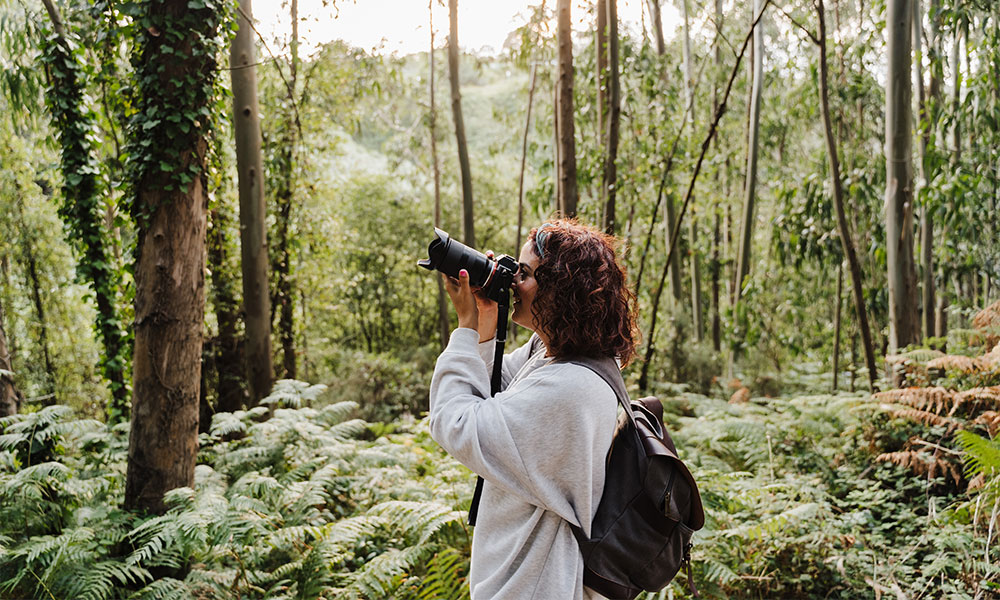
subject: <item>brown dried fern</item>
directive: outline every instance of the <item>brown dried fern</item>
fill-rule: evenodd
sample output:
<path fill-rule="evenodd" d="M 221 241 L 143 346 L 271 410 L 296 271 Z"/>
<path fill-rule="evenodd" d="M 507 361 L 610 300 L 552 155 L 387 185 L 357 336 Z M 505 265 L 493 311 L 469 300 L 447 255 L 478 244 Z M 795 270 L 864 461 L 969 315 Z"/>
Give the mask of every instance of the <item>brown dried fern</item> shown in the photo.
<path fill-rule="evenodd" d="M 941 426 L 946 427 L 951 430 L 959 426 L 959 422 L 954 419 L 936 414 L 932 412 L 912 408 L 908 409 L 900 409 L 889 412 L 893 417 L 906 419 L 912 421 L 916 421 L 928 426 Z"/>
<path fill-rule="evenodd" d="M 927 363 L 927 368 L 932 370 L 935 369 L 941 369 L 947 371 L 959 371 L 965 373 L 972 373 L 978 370 L 976 359 L 967 356 L 955 355 L 946 355 L 933 359 Z"/>
<path fill-rule="evenodd" d="M 954 393 L 942 387 L 921 388 L 917 386 L 899 389 L 889 390 L 874 394 L 875 399 L 884 403 L 905 405 L 923 411 L 930 411 L 940 415 L 945 408 L 949 408 L 954 398 Z"/>
<path fill-rule="evenodd" d="M 973 414 L 984 409 L 994 410 L 1000 408 L 1000 386 L 992 386 L 988 387 L 979 387 L 955 393 L 954 396 L 954 405 L 948 415 L 952 416 L 957 412 L 960 407 L 964 407 L 966 413 Z"/>
<path fill-rule="evenodd" d="M 977 416 L 975 420 L 972 421 L 973 424 L 985 426 L 989 434 L 990 438 L 994 438 L 1000 428 L 1000 412 L 991 410 L 990 411 L 986 411 Z"/>
<path fill-rule="evenodd" d="M 972 320 L 972 326 L 978 329 L 1000 328 L 1000 300 L 998 300 L 975 315 Z"/>

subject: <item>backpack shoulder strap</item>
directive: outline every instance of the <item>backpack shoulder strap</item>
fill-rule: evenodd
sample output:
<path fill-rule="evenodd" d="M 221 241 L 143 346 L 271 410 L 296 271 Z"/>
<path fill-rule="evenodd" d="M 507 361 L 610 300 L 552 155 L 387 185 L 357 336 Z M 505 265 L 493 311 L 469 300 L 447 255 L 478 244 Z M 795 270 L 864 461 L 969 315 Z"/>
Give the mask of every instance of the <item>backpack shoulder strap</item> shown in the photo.
<path fill-rule="evenodd" d="M 635 419 L 630 400 L 621 372 L 616 361 L 611 358 L 573 357 L 572 358 L 560 359 L 559 362 L 575 364 L 588 368 L 599 376 L 610 386 L 629 418 L 634 423 Z"/>

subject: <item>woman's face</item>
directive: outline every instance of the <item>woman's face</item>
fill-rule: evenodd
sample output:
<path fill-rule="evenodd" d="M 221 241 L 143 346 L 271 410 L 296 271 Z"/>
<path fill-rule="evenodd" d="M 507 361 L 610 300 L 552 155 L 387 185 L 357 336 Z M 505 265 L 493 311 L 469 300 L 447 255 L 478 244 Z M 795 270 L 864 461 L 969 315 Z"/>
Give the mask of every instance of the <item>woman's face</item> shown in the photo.
<path fill-rule="evenodd" d="M 513 293 L 513 309 L 512 320 L 519 325 L 533 331 L 537 330 L 532 312 L 532 305 L 537 289 L 537 283 L 534 276 L 539 259 L 534 252 L 533 241 L 529 240 L 522 247 L 519 258 L 519 269 L 514 278 Z"/>

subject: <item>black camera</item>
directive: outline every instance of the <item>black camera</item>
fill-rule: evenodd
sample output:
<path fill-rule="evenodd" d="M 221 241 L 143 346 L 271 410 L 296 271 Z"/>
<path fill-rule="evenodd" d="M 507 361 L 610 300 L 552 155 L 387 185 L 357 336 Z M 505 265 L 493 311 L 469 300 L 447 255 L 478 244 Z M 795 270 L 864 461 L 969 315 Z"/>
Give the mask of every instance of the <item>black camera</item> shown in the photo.
<path fill-rule="evenodd" d="M 469 272 L 470 286 L 482 288 L 484 296 L 499 303 L 502 295 L 511 287 L 518 268 L 517 260 L 507 255 L 501 255 L 492 259 L 484 254 L 453 239 L 445 231 L 435 228 L 436 237 L 428 246 L 429 258 L 418 261 L 418 265 L 429 270 L 437 270 L 451 277 L 458 278 L 459 271 L 464 268 Z"/>

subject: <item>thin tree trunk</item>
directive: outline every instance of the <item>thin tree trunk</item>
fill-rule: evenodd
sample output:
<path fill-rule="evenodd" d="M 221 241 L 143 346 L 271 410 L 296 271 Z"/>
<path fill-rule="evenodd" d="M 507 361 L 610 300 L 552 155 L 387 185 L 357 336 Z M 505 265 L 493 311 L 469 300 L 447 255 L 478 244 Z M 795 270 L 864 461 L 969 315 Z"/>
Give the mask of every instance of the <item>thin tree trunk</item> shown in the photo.
<path fill-rule="evenodd" d="M 5 318 L 2 304 L 0 304 L 0 417 L 4 417 L 17 414 L 23 397 L 15 385 L 11 353 L 8 346 L 4 323 Z"/>
<path fill-rule="evenodd" d="M 519 175 L 518 208 L 518 218 L 514 251 L 519 253 L 522 243 L 524 209 L 524 183 L 526 167 L 527 148 L 531 122 L 531 116 L 533 104 L 533 99 L 536 87 L 537 77 L 537 64 L 532 65 L 524 132 L 522 139 L 522 154 Z"/>
<path fill-rule="evenodd" d="M 239 332 L 239 301 L 237 295 L 238 278 L 229 258 L 231 243 L 228 233 L 233 216 L 220 194 L 210 213 L 211 225 L 209 229 L 207 250 L 212 283 L 210 295 L 218 327 L 218 332 L 212 348 L 217 375 L 216 412 L 233 412 L 242 408 L 245 397 L 244 373 Z"/>
<path fill-rule="evenodd" d="M 38 271 L 36 253 L 30 236 L 24 234 L 21 238 L 21 252 L 28 284 L 31 291 L 31 298 L 37 319 L 38 333 L 38 342 L 41 350 L 45 368 L 46 390 L 46 397 L 45 404 L 54 404 L 59 401 L 55 387 L 55 369 L 51 354 L 49 343 L 48 323 L 42 296 L 42 285 Z M 23 232 L 29 231 L 25 224 L 22 205 L 20 201 L 15 203 L 19 221 Z"/>
<path fill-rule="evenodd" d="M 670 237 L 676 228 L 676 209 L 674 205 L 673 195 L 664 191 L 664 186 L 671 167 L 676 144 L 671 149 L 658 194 L 657 208 L 661 198 L 666 194 L 666 206 L 665 241 L 667 248 L 673 243 Z M 651 25 L 654 31 L 657 54 L 662 58 L 666 51 L 662 27 L 661 12 L 658 0 L 647 0 L 651 18 Z M 669 266 L 671 279 L 671 294 L 674 301 L 679 301 L 682 297 L 680 262 L 679 256 L 674 256 Z M 661 69 L 660 76 L 661 80 L 666 81 L 666 71 Z M 654 208 L 653 221 L 655 222 L 656 212 Z M 685 116 L 685 124 L 689 122 Z M 640 265 L 640 280 L 642 269 Z M 636 293 L 639 291 L 637 284 Z"/>
<path fill-rule="evenodd" d="M 918 343 L 920 329 L 917 307 L 916 274 L 913 250 L 913 189 L 911 139 L 912 130 L 911 105 L 911 51 L 910 0 L 889 0 L 887 6 L 888 68 L 886 98 L 886 156 L 887 180 L 885 196 L 889 310 L 889 352 L 894 353 L 911 344 Z"/>
<path fill-rule="evenodd" d="M 755 207 L 759 149 L 759 127 L 763 77 L 763 57 L 764 49 L 762 32 L 758 29 L 754 33 L 753 56 L 753 80 L 748 131 L 747 162 L 741 232 L 738 252 L 734 296 L 734 314 L 738 314 L 735 308 L 739 304 L 746 278 L 749 272 Z M 754 16 L 759 15 L 761 11 L 761 0 L 754 0 Z M 738 333 L 739 338 L 743 337 L 743 333 Z"/>
<path fill-rule="evenodd" d="M 842 324 L 841 313 L 843 290 L 843 263 L 841 260 L 837 267 L 837 288 L 834 321 L 834 343 L 832 360 L 833 366 L 833 372 L 832 389 L 835 393 L 838 389 L 838 380 L 840 368 L 840 345 Z"/>
<path fill-rule="evenodd" d="M 459 74 L 458 18 L 458 0 L 449 0 L 449 27 L 448 50 L 449 76 L 453 118 L 460 165 L 463 208 L 463 243 L 470 247 L 475 247 L 475 238 L 473 212 L 474 206 L 470 165 L 461 102 Z"/>
<path fill-rule="evenodd" d="M 925 188 L 929 180 L 927 170 L 927 150 L 930 136 L 929 131 L 930 124 L 923 78 L 922 25 L 922 13 L 920 0 L 913 0 L 912 37 L 914 56 L 914 77 L 918 94 L 918 128 L 920 132 L 917 158 L 918 174 L 915 197 L 922 208 L 920 229 L 921 234 L 922 281 L 921 290 L 922 298 L 921 305 L 924 337 L 931 337 L 933 332 L 934 295 L 933 276 L 933 226 L 931 209 L 927 195 L 921 193 Z"/>
<path fill-rule="evenodd" d="M 240 206 L 241 260 L 246 341 L 245 351 L 251 406 L 269 394 L 273 375 L 271 345 L 270 297 L 268 287 L 268 256 L 266 234 L 266 212 L 264 196 L 264 178 L 256 71 L 256 63 L 252 25 L 253 14 L 250 0 L 239 0 L 238 29 L 232 44 L 230 55 L 236 149 Z"/>
<path fill-rule="evenodd" d="M 607 144 L 603 177 L 602 194 L 606 199 L 604 210 L 604 228 L 607 233 L 614 235 L 617 229 L 616 214 L 617 179 L 617 167 L 616 163 L 618 154 L 621 101 L 619 63 L 619 47 L 617 5 L 617 0 L 604 0 L 607 8 L 608 69 L 609 97 L 610 102 L 606 140 Z"/>
<path fill-rule="evenodd" d="M 721 269 L 720 249 L 721 239 L 721 216 L 717 202 L 714 208 L 713 242 L 712 247 L 712 258 L 710 267 L 712 284 L 711 313 L 711 325 L 713 348 L 717 353 L 721 351 L 720 285 Z M 714 0 L 715 13 L 714 65 L 717 72 L 722 69 L 722 30 L 724 17 L 722 7 L 722 0 Z M 720 169 L 715 170 L 716 189 L 723 191 L 722 200 L 728 207 L 728 189 L 722 190 Z M 717 112 L 719 104 L 718 93 L 718 85 L 713 82 L 713 112 Z M 718 139 L 715 144 L 718 150 Z"/>
<path fill-rule="evenodd" d="M 819 0 L 817 11 L 819 19 L 819 38 L 817 42 L 820 53 L 820 91 L 822 116 L 829 160 L 834 201 L 842 250 L 847 258 L 851 274 L 855 310 L 864 345 L 870 388 L 873 392 L 877 390 L 875 381 L 876 371 L 874 349 L 864 300 L 861 267 L 854 247 L 853 238 L 846 216 L 838 152 L 830 115 L 829 101 L 825 19 L 825 10 L 823 1 Z"/>
<path fill-rule="evenodd" d="M 700 258 L 697 248 L 697 220 L 696 211 L 692 208 L 691 217 L 688 222 L 689 226 L 688 230 L 689 258 L 691 285 L 692 319 L 692 326 L 697 341 L 702 341 L 704 336 L 700 266 Z M 688 0 L 682 0 L 683 30 L 684 39 L 683 50 L 683 61 L 685 100 L 685 104 L 688 108 L 687 115 L 693 125 L 696 121 L 696 115 L 694 99 L 692 69 L 692 55 L 691 51 Z"/>
<path fill-rule="evenodd" d="M 164 493 L 175 488 L 193 486 L 198 447 L 200 373 L 205 301 L 204 286 L 207 194 L 205 173 L 209 128 L 190 127 L 185 135 L 167 119 L 157 123 L 148 120 L 150 131 L 133 130 L 131 135 L 172 141 L 177 162 L 163 171 L 162 150 L 150 149 L 152 162 L 160 167 L 143 169 L 133 183 L 137 232 L 135 274 L 135 325 L 134 386 L 124 502 L 126 509 L 161 514 L 165 511 Z M 221 17 L 210 8 L 191 9 L 186 0 L 153 0 L 136 19 L 151 26 L 137 33 L 136 108 L 139 114 L 203 114 L 211 108 L 211 86 L 206 80 L 219 70 L 211 44 L 217 39 Z M 172 82 L 191 78 L 195 89 L 178 87 Z M 170 45 L 172 61 L 163 63 L 166 45 Z M 174 36 L 159 35 L 159 30 L 174 27 Z M 198 23 L 182 29 L 176 22 Z"/>
<path fill-rule="evenodd" d="M 291 34 L 290 47 L 291 52 L 289 75 L 286 92 L 286 111 L 284 129 L 278 143 L 282 145 L 278 150 L 280 175 L 275 197 L 277 208 L 277 263 L 273 266 L 276 277 L 276 300 L 278 307 L 278 335 L 282 350 L 282 369 L 284 378 L 295 379 L 297 375 L 294 329 L 294 291 L 292 287 L 292 255 L 290 238 L 295 194 L 296 146 L 298 142 L 297 122 L 294 116 L 296 98 L 295 94 L 299 62 L 298 55 L 298 0 L 290 0 Z"/>
<path fill-rule="evenodd" d="M 437 136 L 435 84 L 436 78 L 433 15 L 434 0 L 429 0 L 429 20 L 430 38 L 429 61 L 429 86 L 430 108 L 429 120 L 431 156 L 434 182 L 434 226 L 439 229 L 441 225 L 440 163 L 438 159 L 436 138 Z M 443 280 L 437 276 L 437 290 L 438 324 L 441 351 L 446 347 L 449 337 L 450 323 L 445 290 Z"/>
<path fill-rule="evenodd" d="M 578 198 L 575 150 L 575 137 L 573 88 L 574 84 L 571 14 L 571 0 L 557 0 L 558 91 L 556 111 L 558 115 L 557 123 L 559 152 L 558 175 L 560 182 L 558 204 L 563 215 L 569 217 L 576 216 Z"/>
<path fill-rule="evenodd" d="M 607 94 L 610 90 L 610 84 L 608 80 L 608 37 L 609 33 L 608 22 L 608 0 L 595 0 L 595 52 L 597 99 L 596 123 L 597 127 L 596 139 L 599 147 L 605 147 L 605 131 L 607 127 L 608 104 L 607 99 Z M 601 201 L 605 202 L 604 189 L 601 193 Z"/>

